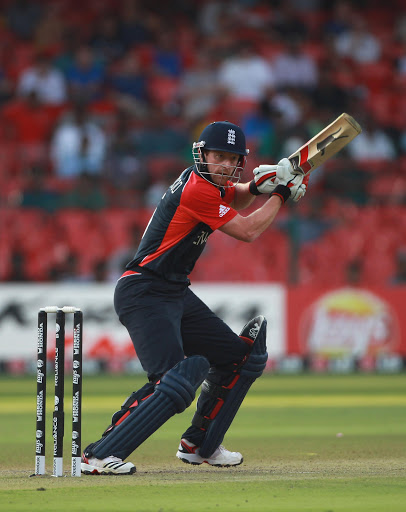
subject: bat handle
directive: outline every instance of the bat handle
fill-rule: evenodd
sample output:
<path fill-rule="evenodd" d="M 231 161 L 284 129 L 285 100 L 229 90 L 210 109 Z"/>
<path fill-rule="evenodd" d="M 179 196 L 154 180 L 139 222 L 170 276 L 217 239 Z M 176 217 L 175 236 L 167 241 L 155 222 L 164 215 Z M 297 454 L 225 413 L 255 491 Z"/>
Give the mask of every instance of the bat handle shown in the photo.
<path fill-rule="evenodd" d="M 293 174 L 296 175 L 300 174 L 304 175 L 304 173 L 302 169 L 298 166 L 298 162 L 297 158 L 290 158 L 288 159 L 291 165 L 293 170 Z"/>

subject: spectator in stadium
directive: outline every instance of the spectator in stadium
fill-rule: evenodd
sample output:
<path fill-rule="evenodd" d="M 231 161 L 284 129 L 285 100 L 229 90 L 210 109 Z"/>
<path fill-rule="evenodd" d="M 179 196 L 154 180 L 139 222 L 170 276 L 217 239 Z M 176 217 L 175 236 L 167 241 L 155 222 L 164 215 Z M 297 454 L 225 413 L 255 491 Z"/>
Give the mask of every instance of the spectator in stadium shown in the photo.
<path fill-rule="evenodd" d="M 396 18 L 395 25 L 395 36 L 396 40 L 404 44 L 406 44 L 406 14 L 402 13 L 401 15 Z"/>
<path fill-rule="evenodd" d="M 55 174 L 62 178 L 73 178 L 84 172 L 95 175 L 101 174 L 106 152 L 106 137 L 104 132 L 98 124 L 92 120 L 84 102 L 77 102 L 73 104 L 73 109 L 64 117 L 56 128 L 51 143 L 50 154 L 54 169 Z"/>
<path fill-rule="evenodd" d="M 177 41 L 176 34 L 173 29 L 168 28 L 163 22 L 162 26 L 158 33 L 154 46 L 152 67 L 154 72 L 159 75 L 163 75 L 175 78 L 179 78 L 183 72 L 184 68 L 182 57 L 182 55 L 177 45 Z"/>
<path fill-rule="evenodd" d="M 127 49 L 143 44 L 151 42 L 153 38 L 154 18 L 153 14 L 140 2 L 135 0 L 124 0 L 120 5 L 118 14 L 119 18 L 119 26 L 120 36 Z"/>
<path fill-rule="evenodd" d="M 92 37 L 90 41 L 90 45 L 94 52 L 97 59 L 104 62 L 107 65 L 112 63 L 123 56 L 126 48 L 121 36 L 118 18 L 114 13 L 103 13 L 96 22 L 96 26 Z"/>
<path fill-rule="evenodd" d="M 199 12 L 196 18 L 199 32 L 206 37 L 214 37 L 221 33 L 229 24 L 233 24 L 243 11 L 240 4 L 231 0 L 209 0 L 202 3 L 199 9 Z"/>
<path fill-rule="evenodd" d="M 278 112 L 272 110 L 270 103 L 266 99 L 259 102 L 254 110 L 243 117 L 241 126 L 247 138 L 247 143 L 257 155 L 266 158 L 273 160 L 276 158 L 278 142 L 277 124 Z"/>
<path fill-rule="evenodd" d="M 3 126 L 8 135 L 9 139 L 21 144 L 34 145 L 40 146 L 45 144 L 49 141 L 54 123 L 60 112 L 51 105 L 44 105 L 38 96 L 36 91 L 32 90 L 23 97 L 12 100 L 4 105 L 2 113 Z"/>
<path fill-rule="evenodd" d="M 267 104 L 270 111 L 275 117 L 276 122 L 281 130 L 289 130 L 299 124 L 303 118 L 303 114 L 301 106 L 301 99 L 303 95 L 303 92 L 293 88 L 285 91 L 278 91 L 274 88 L 268 91 L 264 99 Z"/>
<path fill-rule="evenodd" d="M 404 83 L 405 83 L 406 79 L 406 41 L 405 41 L 402 46 L 402 52 L 400 52 L 395 61 L 395 68 L 398 74 L 398 79 Z"/>
<path fill-rule="evenodd" d="M 142 236 L 143 230 L 138 224 L 134 223 L 129 227 L 129 243 L 123 246 L 117 248 L 117 249 L 110 257 L 107 263 L 107 267 L 108 279 L 112 282 L 116 282 L 123 273 L 128 262 L 130 261 L 137 250 Z"/>
<path fill-rule="evenodd" d="M 219 67 L 219 83 L 224 89 L 231 100 L 248 100 L 254 103 L 260 101 L 275 84 L 275 77 L 271 65 L 262 57 L 256 51 L 251 41 L 238 41 L 231 53 L 231 55 L 222 62 Z"/>
<path fill-rule="evenodd" d="M 138 117 L 143 117 L 146 113 L 148 101 L 147 77 L 141 68 L 138 56 L 132 52 L 127 52 L 114 66 L 107 74 L 106 84 L 109 92 L 116 103 L 124 108 L 130 109 Z"/>
<path fill-rule="evenodd" d="M 352 17 L 354 16 L 354 10 L 352 4 L 349 0 L 336 0 L 333 5 L 331 13 L 323 26 L 323 34 L 325 38 L 330 39 L 334 39 L 338 36 L 343 34 L 350 30 Z"/>
<path fill-rule="evenodd" d="M 23 40 L 30 41 L 32 40 L 37 26 L 42 17 L 44 8 L 42 3 L 36 2 L 32 2 L 28 0 L 15 0 L 8 3 L 4 13 L 7 27 L 14 33 L 14 35 Z"/>
<path fill-rule="evenodd" d="M 74 61 L 66 71 L 66 78 L 68 83 L 70 95 L 73 100 L 82 99 L 80 100 L 94 101 L 101 98 L 104 92 L 105 70 L 103 62 L 95 56 L 91 47 L 87 45 L 81 45 L 77 50 L 74 57 Z"/>
<path fill-rule="evenodd" d="M 39 162 L 29 166 L 24 173 L 24 185 L 20 192 L 16 198 L 16 204 L 21 208 L 39 208 L 52 213 L 62 206 L 61 197 L 60 193 L 49 185 L 46 179 L 46 171 L 43 164 Z"/>
<path fill-rule="evenodd" d="M 50 267 L 48 275 L 48 280 L 54 282 L 67 282 L 65 283 L 74 282 L 83 282 L 84 280 L 80 267 L 80 257 L 77 253 L 73 252 L 66 246 L 61 246 L 56 253 L 56 262 Z"/>
<path fill-rule="evenodd" d="M 107 264 L 105 259 L 98 259 L 93 263 L 91 272 L 88 278 L 89 282 L 102 283 L 108 281 L 108 277 Z"/>
<path fill-rule="evenodd" d="M 166 155 L 175 155 L 182 156 L 189 153 L 189 139 L 188 135 L 183 127 L 174 125 L 166 115 L 156 106 L 152 106 L 148 116 L 143 123 L 142 127 L 135 130 L 135 137 L 137 153 L 140 159 L 146 159 L 150 157 Z"/>
<path fill-rule="evenodd" d="M 20 283 L 31 281 L 31 279 L 27 272 L 27 258 L 25 254 L 22 250 L 16 248 L 12 250 L 10 260 L 10 268 L 9 272 L 7 276 L 7 280 L 11 282 L 22 282 Z"/>
<path fill-rule="evenodd" d="M 326 173 L 323 177 L 323 185 L 326 196 L 330 196 L 338 198 L 342 200 L 348 200 L 361 206 L 366 205 L 370 200 L 370 196 L 368 190 L 368 186 L 372 177 L 372 173 L 359 166 L 356 160 L 349 158 L 344 151 L 336 159 L 337 169 L 333 172 Z"/>
<path fill-rule="evenodd" d="M 406 156 L 406 128 L 400 133 L 399 138 L 399 146 L 401 155 Z"/>
<path fill-rule="evenodd" d="M 338 85 L 334 74 L 334 67 L 324 63 L 319 69 L 319 75 L 317 87 L 312 92 L 312 100 L 318 109 L 331 111 L 333 115 L 338 115 L 349 110 L 351 95 L 351 91 Z"/>
<path fill-rule="evenodd" d="M 406 248 L 402 247 L 397 251 L 395 256 L 396 268 L 395 274 L 391 278 L 389 282 L 390 285 L 406 285 Z"/>
<path fill-rule="evenodd" d="M 80 41 L 80 37 L 77 31 L 72 28 L 68 26 L 64 26 L 61 31 L 60 40 L 60 45 L 59 50 L 54 56 L 53 61 L 53 65 L 63 73 L 66 79 L 67 72 L 74 66 L 76 53 L 81 45 Z"/>
<path fill-rule="evenodd" d="M 14 91 L 13 83 L 12 82 L 7 76 L 3 69 L 0 66 L 0 107 L 7 102 L 12 99 Z"/>
<path fill-rule="evenodd" d="M 62 205 L 66 208 L 77 208 L 91 210 L 101 210 L 107 206 L 107 199 L 102 189 L 99 177 L 95 176 L 83 171 L 74 182 L 73 188 L 64 195 Z"/>
<path fill-rule="evenodd" d="M 338 55 L 349 59 L 358 64 L 374 62 L 378 61 L 381 55 L 382 49 L 378 38 L 373 33 L 368 30 L 368 26 L 366 20 L 361 16 L 354 15 L 351 20 L 351 26 L 349 30 L 338 35 L 335 39 L 334 45 Z"/>
<path fill-rule="evenodd" d="M 135 188 L 139 190 L 144 190 L 148 182 L 148 176 L 143 167 L 138 156 L 136 138 L 132 125 L 133 117 L 131 113 L 125 110 L 120 110 L 116 113 L 115 120 L 115 130 L 107 136 L 107 141 L 106 158 L 103 168 L 103 174 L 113 186 L 119 189 L 124 189 Z"/>
<path fill-rule="evenodd" d="M 363 271 L 363 263 L 361 259 L 353 259 L 347 263 L 345 269 L 346 273 L 345 277 L 346 279 L 346 283 L 351 286 L 358 286 L 361 282 L 362 275 Z"/>
<path fill-rule="evenodd" d="M 63 17 L 62 9 L 63 7 L 62 2 L 47 2 L 42 16 L 35 29 L 34 36 L 34 47 L 39 51 L 46 52 L 53 56 L 58 54 L 61 50 L 61 45 L 64 31 L 66 26 Z"/>
<path fill-rule="evenodd" d="M 301 88 L 309 91 L 313 91 L 317 85 L 318 81 L 318 67 L 316 61 L 313 57 L 302 50 L 303 39 L 296 36 L 290 36 L 285 40 L 286 50 L 280 53 L 273 61 L 272 66 L 275 82 L 277 89 L 282 90 L 289 87 Z"/>
<path fill-rule="evenodd" d="M 17 94 L 20 96 L 26 96 L 33 91 L 35 91 L 40 101 L 45 104 L 58 105 L 65 103 L 67 99 L 67 89 L 64 75 L 57 69 L 52 66 L 51 57 L 48 53 L 42 51 L 36 54 L 34 65 L 23 70 L 18 78 L 17 87 Z"/>
<path fill-rule="evenodd" d="M 355 138 L 348 146 L 348 153 L 355 161 L 367 161 L 392 160 L 397 157 L 397 152 L 395 144 L 389 135 L 380 126 L 376 124 L 369 112 L 365 112 L 364 115 L 359 114 L 356 118 L 360 123 L 362 127 L 362 133 Z"/>
<path fill-rule="evenodd" d="M 323 204 L 319 197 L 308 203 L 308 208 L 298 216 L 295 211 L 291 212 L 291 215 L 283 219 L 276 221 L 276 226 L 280 229 L 287 232 L 295 243 L 299 249 L 303 244 L 314 242 L 318 240 L 334 226 L 335 222 L 327 218 L 323 214 Z"/>
<path fill-rule="evenodd" d="M 202 119 L 211 111 L 224 95 L 224 91 L 219 83 L 218 76 L 218 60 L 214 54 L 207 49 L 204 48 L 197 52 L 194 64 L 191 68 L 186 69 L 181 78 L 179 90 L 179 98 L 182 114 L 192 125 Z"/>
<path fill-rule="evenodd" d="M 304 40 L 308 35 L 308 28 L 300 12 L 288 1 L 278 2 L 278 3 L 271 21 L 271 25 L 270 29 L 275 33 L 277 39 L 286 40 L 298 37 Z"/>

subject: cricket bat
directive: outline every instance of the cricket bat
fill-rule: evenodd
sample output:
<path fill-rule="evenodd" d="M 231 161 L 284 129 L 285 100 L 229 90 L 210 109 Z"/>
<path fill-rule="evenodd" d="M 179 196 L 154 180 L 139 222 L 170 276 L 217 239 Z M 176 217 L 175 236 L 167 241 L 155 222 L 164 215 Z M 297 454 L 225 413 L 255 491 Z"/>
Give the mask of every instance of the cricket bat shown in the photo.
<path fill-rule="evenodd" d="M 290 156 L 288 158 L 293 168 L 295 173 L 303 173 L 305 176 L 309 174 L 331 157 L 337 153 L 357 136 L 361 133 L 362 129 L 356 120 L 348 114 L 343 113 L 329 125 L 307 142 Z"/>

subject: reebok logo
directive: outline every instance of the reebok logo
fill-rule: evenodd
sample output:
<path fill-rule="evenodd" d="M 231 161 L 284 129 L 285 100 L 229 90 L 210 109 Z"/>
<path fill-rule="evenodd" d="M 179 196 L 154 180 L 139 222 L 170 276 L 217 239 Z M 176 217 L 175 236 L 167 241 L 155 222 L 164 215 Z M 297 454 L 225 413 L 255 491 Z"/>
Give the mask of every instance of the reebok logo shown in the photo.
<path fill-rule="evenodd" d="M 229 129 L 228 132 L 228 138 L 227 143 L 235 145 L 235 140 L 236 136 L 235 134 L 235 130 L 231 129 Z"/>
<path fill-rule="evenodd" d="M 227 207 L 223 205 L 220 205 L 219 208 L 219 217 L 223 217 L 230 209 L 230 207 Z"/>

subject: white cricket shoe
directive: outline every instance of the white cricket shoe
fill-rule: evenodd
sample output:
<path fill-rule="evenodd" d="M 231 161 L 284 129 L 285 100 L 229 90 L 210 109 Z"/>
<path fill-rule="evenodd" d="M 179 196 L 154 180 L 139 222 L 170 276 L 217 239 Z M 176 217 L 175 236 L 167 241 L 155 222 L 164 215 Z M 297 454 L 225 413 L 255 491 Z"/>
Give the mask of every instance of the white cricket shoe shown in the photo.
<path fill-rule="evenodd" d="M 94 457 L 88 458 L 82 455 L 81 472 L 85 474 L 100 475 L 129 475 L 136 472 L 136 467 L 130 462 L 123 462 L 123 460 L 114 456 L 110 456 L 103 459 L 98 459 Z"/>
<path fill-rule="evenodd" d="M 185 439 L 182 439 L 176 455 L 181 461 L 194 465 L 198 465 L 205 463 L 218 467 L 227 467 L 239 465 L 243 462 L 243 456 L 238 452 L 229 452 L 224 446 L 220 445 L 210 457 L 206 458 L 199 455 L 199 448 L 195 445 Z"/>

